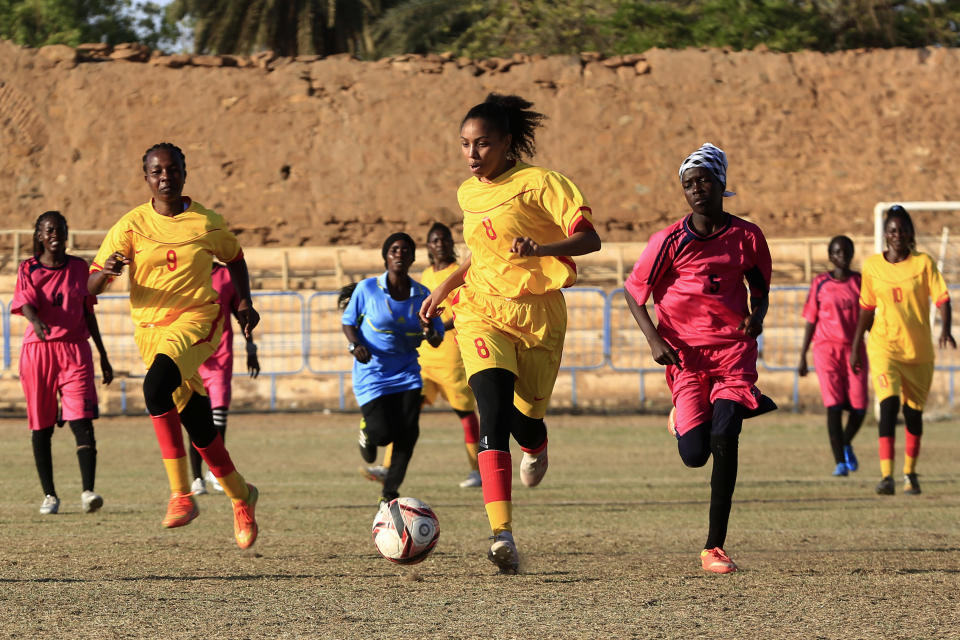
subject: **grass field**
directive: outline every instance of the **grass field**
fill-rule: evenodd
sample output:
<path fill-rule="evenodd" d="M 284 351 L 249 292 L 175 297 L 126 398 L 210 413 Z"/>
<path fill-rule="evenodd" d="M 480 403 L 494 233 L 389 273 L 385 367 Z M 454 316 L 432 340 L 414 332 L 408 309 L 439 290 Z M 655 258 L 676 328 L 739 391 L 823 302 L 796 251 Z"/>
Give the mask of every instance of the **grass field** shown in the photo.
<path fill-rule="evenodd" d="M 781 414 L 748 422 L 742 439 L 740 476 L 726 548 L 742 570 L 729 576 L 707 575 L 700 570 L 697 556 L 705 538 L 709 469 L 684 469 L 660 417 L 552 416 L 549 472 L 540 488 L 524 489 L 515 470 L 515 534 L 524 560 L 519 576 L 500 576 L 485 557 L 488 532 L 480 491 L 456 487 L 467 471 L 459 424 L 451 413 L 425 414 L 421 438 L 402 492 L 430 503 L 440 517 L 441 537 L 435 553 L 422 564 L 405 570 L 377 556 L 369 534 L 379 487 L 359 477 L 355 415 L 284 414 L 231 416 L 227 440 L 239 469 L 260 487 L 260 538 L 253 550 L 239 551 L 233 542 L 229 501 L 221 495 L 199 496 L 201 517 L 185 529 L 164 530 L 159 526 L 168 492 L 154 436 L 147 418 L 102 419 L 96 423 L 99 454 L 98 491 L 105 496 L 104 510 L 89 516 L 79 512 L 79 475 L 70 431 L 61 429 L 54 437 L 54 462 L 62 512 L 54 517 L 37 514 L 41 496 L 24 421 L 0 420 L 2 498 L 0 502 L 0 637 L 208 638 L 650 638 L 960 638 L 960 440 L 956 421 L 928 423 L 920 467 L 923 496 L 876 497 L 875 426 L 868 421 L 857 441 L 862 470 L 846 479 L 835 479 L 822 417 Z"/>

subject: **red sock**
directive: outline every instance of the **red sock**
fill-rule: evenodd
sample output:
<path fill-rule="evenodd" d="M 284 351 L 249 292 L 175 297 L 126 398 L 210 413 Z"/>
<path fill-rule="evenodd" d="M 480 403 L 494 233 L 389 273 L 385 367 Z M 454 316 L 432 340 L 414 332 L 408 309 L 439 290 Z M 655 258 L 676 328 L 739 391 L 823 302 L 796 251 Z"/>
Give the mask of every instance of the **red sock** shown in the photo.
<path fill-rule="evenodd" d="M 917 458 L 920 450 L 921 436 L 912 434 L 908 431 L 905 431 L 905 455 L 915 459 Z"/>
<path fill-rule="evenodd" d="M 161 458 L 166 459 L 178 459 L 186 456 L 180 418 L 175 408 L 158 416 L 151 416 L 156 435 L 161 451 Z"/>
<path fill-rule="evenodd" d="M 894 456 L 894 437 L 886 436 L 881 436 L 879 439 L 879 457 L 881 461 L 886 460 L 893 460 Z"/>
<path fill-rule="evenodd" d="M 200 447 L 193 445 L 207 464 L 214 476 L 221 478 L 225 477 L 235 470 L 234 465 L 225 447 L 223 439 L 218 432 L 213 441 L 207 447 Z"/>
<path fill-rule="evenodd" d="M 479 425 L 478 418 L 476 413 L 471 413 L 470 415 L 460 418 L 464 433 L 464 442 L 468 444 L 477 443 L 479 440 Z"/>
<path fill-rule="evenodd" d="M 511 502 L 512 468 L 512 460 L 511 455 L 508 451 L 486 450 L 479 453 L 478 459 L 482 483 L 482 491 L 485 504 L 501 501 Z"/>

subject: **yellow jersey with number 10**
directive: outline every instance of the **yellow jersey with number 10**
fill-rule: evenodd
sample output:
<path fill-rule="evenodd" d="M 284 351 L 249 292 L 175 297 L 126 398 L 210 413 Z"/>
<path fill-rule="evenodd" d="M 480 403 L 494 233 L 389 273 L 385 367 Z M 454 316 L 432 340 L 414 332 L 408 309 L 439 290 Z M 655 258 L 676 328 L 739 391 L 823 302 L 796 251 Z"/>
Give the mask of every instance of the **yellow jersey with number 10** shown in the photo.
<path fill-rule="evenodd" d="M 131 318 L 138 327 L 163 326 L 171 323 L 185 311 L 216 303 L 218 293 L 213 289 L 211 276 L 213 256 L 226 263 L 241 259 L 242 251 L 236 236 L 229 231 L 223 217 L 186 198 L 187 209 L 175 216 L 165 216 L 158 213 L 150 202 L 140 205 L 123 216 L 108 232 L 89 270 L 101 271 L 106 260 L 116 251 L 129 259 Z"/>
<path fill-rule="evenodd" d="M 875 316 L 868 340 L 868 351 L 878 351 L 897 361 L 907 363 L 929 363 L 934 361 L 934 350 L 931 332 L 929 305 L 932 299 L 938 307 L 949 299 L 947 288 L 944 280 L 932 258 L 927 254 L 914 251 L 907 259 L 897 263 L 889 263 L 881 253 L 869 257 L 863 262 L 860 306 L 868 310 L 875 310 Z"/>
<path fill-rule="evenodd" d="M 576 264 L 570 257 L 522 257 L 509 251 L 516 237 L 530 237 L 539 244 L 548 244 L 568 238 L 581 224 L 592 229 L 591 211 L 584 197 L 574 183 L 559 173 L 518 162 L 515 166 L 488 184 L 473 176 L 463 183 L 458 190 L 458 202 L 464 214 L 464 239 L 472 254 L 470 267 L 465 278 L 465 284 L 472 289 L 490 295 L 512 298 L 528 295 L 539 295 L 573 285 L 576 280 Z"/>

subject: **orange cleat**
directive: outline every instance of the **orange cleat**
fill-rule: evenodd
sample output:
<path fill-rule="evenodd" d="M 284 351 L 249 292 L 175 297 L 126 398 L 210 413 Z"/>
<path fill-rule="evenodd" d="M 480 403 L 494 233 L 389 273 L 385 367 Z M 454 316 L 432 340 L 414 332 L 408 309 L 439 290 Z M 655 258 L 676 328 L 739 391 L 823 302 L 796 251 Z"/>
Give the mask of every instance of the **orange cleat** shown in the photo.
<path fill-rule="evenodd" d="M 258 526 L 255 519 L 254 512 L 259 493 L 255 486 L 248 483 L 249 494 L 247 499 L 233 501 L 235 538 L 238 545 L 241 549 L 246 549 L 252 546 L 258 537 Z"/>
<path fill-rule="evenodd" d="M 668 417 L 667 426 L 669 433 L 676 438 L 679 438 L 678 433 L 676 427 L 676 407 L 672 407 L 672 408 Z"/>
<path fill-rule="evenodd" d="M 195 500 L 192 493 L 186 493 L 174 492 L 170 497 L 166 514 L 162 522 L 162 526 L 166 528 L 172 528 L 184 526 L 188 524 L 200 514 Z"/>
<path fill-rule="evenodd" d="M 737 566 L 721 548 L 715 547 L 716 548 L 703 550 L 700 555 L 703 570 L 711 572 L 724 574 L 734 572 L 738 570 Z"/>

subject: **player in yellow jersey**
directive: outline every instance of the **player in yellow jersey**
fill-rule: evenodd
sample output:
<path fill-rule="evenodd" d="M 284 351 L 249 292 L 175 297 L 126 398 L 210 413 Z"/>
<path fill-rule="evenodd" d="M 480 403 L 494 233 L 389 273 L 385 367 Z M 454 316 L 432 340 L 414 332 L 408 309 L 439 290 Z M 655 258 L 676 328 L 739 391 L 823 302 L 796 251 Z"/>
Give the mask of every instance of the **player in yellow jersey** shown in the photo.
<path fill-rule="evenodd" d="M 545 116 L 530 109 L 533 105 L 521 97 L 490 94 L 484 102 L 470 109 L 460 124 L 460 144 L 472 176 L 458 189 L 458 200 L 464 215 L 464 238 L 472 256 L 434 290 L 421 307 L 423 321 L 442 313 L 444 302 L 452 291 L 461 287 L 447 304 L 453 306 L 460 349 L 469 383 L 477 400 L 480 416 L 480 451 L 478 457 L 486 510 L 494 538 L 487 557 L 504 573 L 517 573 L 519 558 L 512 531 L 510 434 L 516 439 L 524 453 L 520 468 L 521 481 L 530 488 L 540 483 L 547 469 L 547 430 L 543 420 L 560 365 L 566 326 L 566 308 L 561 289 L 576 282 L 576 265 L 570 257 L 598 251 L 602 243 L 591 222 L 591 209 L 575 184 L 561 174 L 524 163 L 521 158 L 535 155 L 535 131 Z"/>
<path fill-rule="evenodd" d="M 860 349 L 865 331 L 870 331 L 867 347 L 871 378 L 877 399 L 880 403 L 879 446 L 881 481 L 876 488 L 877 494 L 892 495 L 896 491 L 892 475 L 896 421 L 902 399 L 905 431 L 904 491 L 914 496 L 921 492 L 916 473 L 916 465 L 923 428 L 922 411 L 932 383 L 935 357 L 929 307 L 931 299 L 941 311 L 940 348 L 957 346 L 951 332 L 952 310 L 946 284 L 930 255 L 916 251 L 914 226 L 908 212 L 900 205 L 889 208 L 884 224 L 885 252 L 870 257 L 863 263 L 860 302 L 861 311 L 851 347 L 850 364 L 856 373 L 862 368 Z"/>
<path fill-rule="evenodd" d="M 248 271 L 239 242 L 220 215 L 182 195 L 186 172 L 184 152 L 168 142 L 150 147 L 143 157 L 144 178 L 152 194 L 151 200 L 126 213 L 109 231 L 90 268 L 88 289 L 93 296 L 102 292 L 109 282 L 129 266 L 131 315 L 136 328 L 134 338 L 147 369 L 143 384 L 145 402 L 154 426 L 172 493 L 162 525 L 169 528 L 186 525 L 199 514 L 191 491 L 181 425 L 187 429 L 192 442 L 233 502 L 235 539 L 240 548 L 249 548 L 256 540 L 258 528 L 253 514 L 259 493 L 236 470 L 213 421 L 212 410 L 197 369 L 218 346 L 225 316 L 221 314 L 211 277 L 213 256 L 226 263 L 240 301 L 235 316 L 248 341 L 260 319 L 251 302 Z"/>

